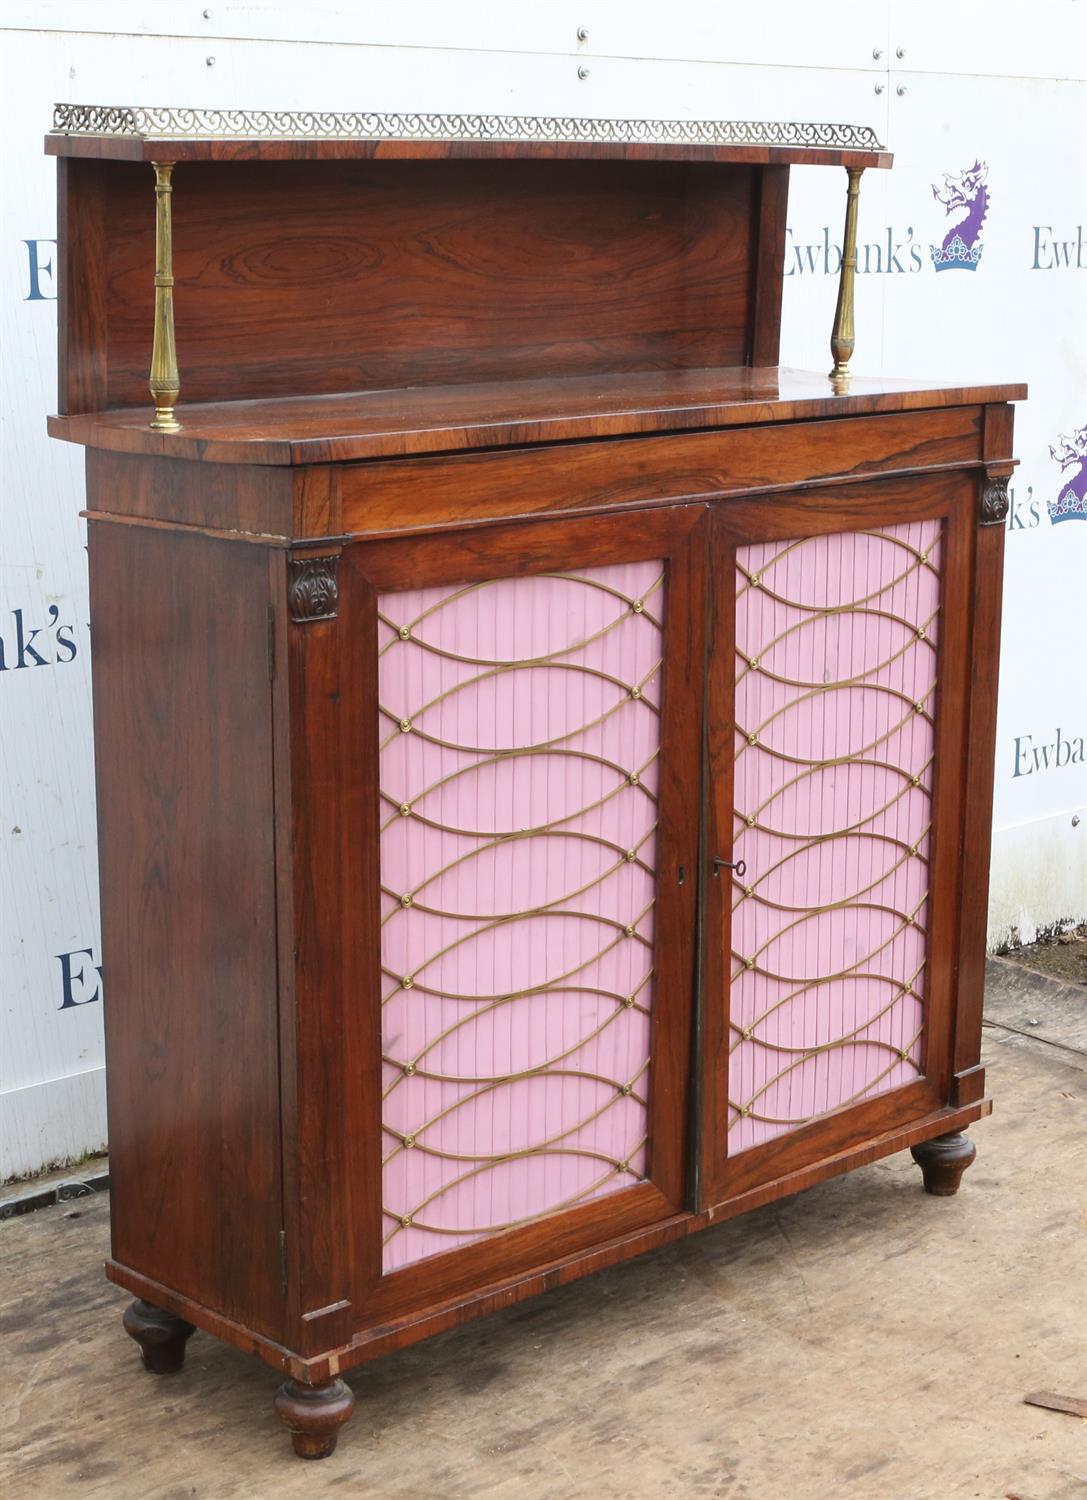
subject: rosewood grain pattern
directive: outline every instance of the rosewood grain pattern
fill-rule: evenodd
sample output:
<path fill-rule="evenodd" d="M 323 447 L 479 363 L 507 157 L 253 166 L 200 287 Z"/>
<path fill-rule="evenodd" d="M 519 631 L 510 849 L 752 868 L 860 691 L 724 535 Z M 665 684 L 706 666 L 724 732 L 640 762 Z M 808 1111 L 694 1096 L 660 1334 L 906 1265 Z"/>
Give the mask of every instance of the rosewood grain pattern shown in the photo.
<path fill-rule="evenodd" d="M 632 165 L 621 173 L 604 164 L 528 162 L 513 179 L 501 163 L 282 164 L 272 171 L 258 164 L 196 164 L 174 170 L 173 239 L 177 352 L 185 403 L 531 377 L 742 364 L 746 354 L 746 308 L 750 299 L 749 222 L 754 175 L 744 167 Z M 154 290 L 147 269 L 154 228 L 149 169 L 118 164 L 109 172 L 105 211 L 110 225 L 106 278 L 107 406 L 145 405 Z"/>
<path fill-rule="evenodd" d="M 969 796 L 960 769 L 965 751 L 966 721 L 969 703 L 971 578 L 975 530 L 974 475 L 931 476 L 917 486 L 944 510 L 937 676 L 934 710 L 935 729 L 927 941 L 924 1058 L 925 1075 L 938 1089 L 942 1104 L 950 1101 L 956 998 L 958 914 L 963 891 L 962 843 Z"/>
<path fill-rule="evenodd" d="M 291 474 L 264 466 L 221 465 L 180 460 L 163 463 L 150 456 L 122 454 L 88 447 L 86 458 L 88 503 L 97 518 L 127 517 L 158 521 L 180 527 L 236 534 L 264 543 L 290 538 L 295 503 Z M 298 508 L 307 520 L 314 520 L 321 514 L 303 505 Z"/>
<path fill-rule="evenodd" d="M 613 1266 L 892 1154 L 932 1137 L 956 1131 L 992 1113 L 992 1103 L 988 1099 L 955 1109 L 943 1108 L 907 1125 L 898 1124 L 859 1142 L 832 1149 L 817 1164 L 783 1170 L 753 1189 L 696 1213 L 683 1211 L 646 1228 L 600 1238 L 591 1248 L 572 1255 L 539 1261 L 531 1272 L 489 1282 L 481 1279 L 471 1291 L 421 1305 L 412 1312 L 361 1331 L 346 1345 L 310 1358 L 303 1357 L 113 1261 L 106 1262 L 106 1276 L 116 1284 L 192 1320 L 199 1327 L 305 1383 L 320 1383 L 366 1362 Z"/>
<path fill-rule="evenodd" d="M 183 429 L 174 435 L 150 432 L 146 407 L 48 419 L 50 435 L 85 445 L 213 462 L 280 465 L 348 462 L 363 459 L 709 428 L 751 426 L 888 412 L 926 411 L 1024 398 L 1023 386 L 985 387 L 852 378 L 847 391 L 835 391 L 827 377 L 797 370 L 729 368 L 724 369 L 637 371 L 614 375 L 532 378 L 426 388 L 189 405 L 185 389 L 177 413 Z"/>
<path fill-rule="evenodd" d="M 376 637 L 375 602 L 361 578 L 341 559 L 336 569 L 337 593 L 333 618 L 289 619 L 286 560 L 280 555 L 273 566 L 277 645 L 275 679 L 277 821 L 283 873 L 278 891 L 283 1049 L 286 1070 L 282 1127 L 285 1152 L 293 1156 L 286 1210 L 288 1264 L 298 1278 L 287 1285 L 296 1347 L 308 1353 L 337 1342 L 358 1312 L 365 1289 L 377 1274 L 380 1260 L 380 1139 L 370 1123 L 380 1098 L 380 1036 L 376 960 L 378 909 L 376 761 L 368 707 L 376 698 L 375 652 L 366 648 Z"/>
<path fill-rule="evenodd" d="M 102 273 L 107 257 L 108 227 L 106 216 L 107 175 L 97 163 L 77 163 L 62 159 L 58 161 L 57 189 L 58 411 L 67 414 L 97 412 L 108 405 L 107 389 L 106 286 Z"/>
<path fill-rule="evenodd" d="M 757 188 L 758 195 L 757 216 L 758 228 L 752 244 L 754 293 L 751 300 L 751 326 L 747 364 L 757 367 L 774 367 L 779 364 L 781 311 L 782 304 L 789 180 L 789 166 L 774 166 L 763 169 Z"/>
<path fill-rule="evenodd" d="M 795 164 L 889 168 L 894 158 L 890 151 L 816 146 L 716 145 L 566 141 L 478 141 L 330 139 L 217 139 L 80 136 L 51 132 L 44 137 L 46 154 L 83 159 L 148 162 L 166 159 L 189 162 L 290 163 L 294 162 L 407 161 L 578 161 L 735 164 L 750 166 Z"/>
<path fill-rule="evenodd" d="M 975 527 L 971 590 L 970 677 L 964 757 L 960 773 L 968 785 L 962 852 L 963 876 L 962 897 L 956 948 L 956 1036 L 953 1063 L 952 1101 L 965 1102 L 984 1090 L 984 1071 L 979 1063 L 984 982 L 993 797 L 992 767 L 995 760 L 1005 535 L 1004 524 Z M 1012 409 L 990 405 L 985 412 L 984 453 L 987 461 L 1007 463 L 1012 453 Z M 979 506 L 984 479 L 980 475 L 975 499 Z"/>
<path fill-rule="evenodd" d="M 967 406 L 926 413 L 903 413 L 787 425 L 775 431 L 772 442 L 760 427 L 655 437 L 651 443 L 635 439 L 337 467 L 334 471 L 341 491 L 340 525 L 351 534 L 377 534 L 479 525 L 485 522 L 673 503 L 681 499 L 760 493 L 852 478 L 866 482 L 889 471 L 911 472 L 981 461 L 981 407 Z"/>
<path fill-rule="evenodd" d="M 310 540 L 456 529 L 504 521 L 600 513 L 626 506 L 659 506 L 685 499 L 759 493 L 836 483 L 845 477 L 863 484 L 880 475 L 925 472 L 982 462 L 982 407 L 964 406 L 923 413 L 911 412 L 783 425 L 770 444 L 759 427 L 657 437 L 650 443 L 635 439 L 353 465 L 319 465 L 299 469 L 291 478 L 265 466 L 200 463 L 179 458 L 164 466 L 148 457 L 88 449 L 88 473 L 94 475 L 97 511 L 245 535 L 261 541 Z"/>
<path fill-rule="evenodd" d="M 283 1329 L 278 1247 L 281 1217 L 270 691 L 265 660 L 267 617 L 266 565 L 262 550 L 175 532 L 90 523 L 89 537 L 103 957 L 110 989 L 105 1015 L 114 1256 L 273 1338 Z"/>

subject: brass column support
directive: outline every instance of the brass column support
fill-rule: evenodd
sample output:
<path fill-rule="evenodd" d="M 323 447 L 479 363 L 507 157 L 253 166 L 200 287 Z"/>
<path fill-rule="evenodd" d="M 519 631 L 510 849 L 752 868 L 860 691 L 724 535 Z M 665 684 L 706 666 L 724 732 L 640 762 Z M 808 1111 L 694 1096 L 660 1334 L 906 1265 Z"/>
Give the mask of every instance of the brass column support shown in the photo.
<path fill-rule="evenodd" d="M 860 179 L 864 168 L 849 166 L 847 198 L 839 288 L 831 341 L 831 347 L 834 364 L 830 374 L 832 381 L 844 387 L 849 379 L 849 361 L 855 346 L 854 315 L 854 287 L 857 262 L 857 226 Z"/>
<path fill-rule="evenodd" d="M 155 405 L 155 413 L 149 428 L 159 432 L 176 432 L 181 429 L 174 412 L 180 388 L 176 351 L 173 308 L 172 195 L 171 177 L 175 162 L 152 162 L 155 175 L 156 222 L 155 312 L 149 388 Z"/>

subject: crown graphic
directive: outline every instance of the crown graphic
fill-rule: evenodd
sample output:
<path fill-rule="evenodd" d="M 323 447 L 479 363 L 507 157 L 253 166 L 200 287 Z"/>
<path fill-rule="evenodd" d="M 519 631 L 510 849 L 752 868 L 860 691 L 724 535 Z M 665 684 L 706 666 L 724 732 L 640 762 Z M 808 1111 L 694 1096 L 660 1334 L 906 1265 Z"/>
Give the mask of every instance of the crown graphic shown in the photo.
<path fill-rule="evenodd" d="M 1062 521 L 1073 519 L 1087 520 L 1087 424 L 1070 436 L 1058 435 L 1057 444 L 1050 447 L 1050 455 L 1065 471 L 1077 466 L 1071 477 L 1062 487 L 1056 499 L 1048 501 L 1047 506 L 1051 522 L 1055 524 Z"/>
<path fill-rule="evenodd" d="M 956 234 L 945 246 L 930 245 L 930 255 L 937 272 L 949 269 L 968 269 L 975 272 L 985 245 L 979 240 L 972 246 L 967 246 L 960 235 Z"/>

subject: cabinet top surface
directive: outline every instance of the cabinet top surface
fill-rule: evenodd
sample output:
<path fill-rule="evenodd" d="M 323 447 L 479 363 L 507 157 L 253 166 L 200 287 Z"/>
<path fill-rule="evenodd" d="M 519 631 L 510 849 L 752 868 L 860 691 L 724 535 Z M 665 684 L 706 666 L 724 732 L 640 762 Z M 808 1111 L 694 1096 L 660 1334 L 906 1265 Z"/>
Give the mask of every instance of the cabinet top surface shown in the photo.
<path fill-rule="evenodd" d="M 237 110 L 57 104 L 45 148 L 50 154 L 122 160 L 318 160 L 362 158 L 419 159 L 441 157 L 598 158 L 890 167 L 892 159 L 870 127 L 841 123 L 586 118 L 532 115 Z"/>
<path fill-rule="evenodd" d="M 821 373 L 781 368 L 741 367 L 675 370 L 431 386 L 308 396 L 179 405 L 180 432 L 163 434 L 150 430 L 146 408 L 129 408 L 48 419 L 52 436 L 114 451 L 226 463 L 301 465 L 703 428 L 732 427 L 1025 399 L 1026 387 L 1020 384 L 970 385 L 962 383 L 852 376 L 842 389 Z"/>

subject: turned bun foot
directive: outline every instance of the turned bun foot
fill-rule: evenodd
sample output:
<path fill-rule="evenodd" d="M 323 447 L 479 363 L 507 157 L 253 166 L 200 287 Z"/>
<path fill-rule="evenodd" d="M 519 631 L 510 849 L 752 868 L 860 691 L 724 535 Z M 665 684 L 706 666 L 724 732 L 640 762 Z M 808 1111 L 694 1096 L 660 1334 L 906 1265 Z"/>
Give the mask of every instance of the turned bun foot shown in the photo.
<path fill-rule="evenodd" d="M 963 1173 L 976 1158 L 976 1147 L 962 1132 L 955 1132 L 920 1143 L 911 1148 L 911 1155 L 922 1171 L 924 1191 L 937 1196 L 952 1196 L 958 1191 Z"/>
<path fill-rule="evenodd" d="M 143 1364 L 148 1371 L 159 1375 L 178 1372 L 184 1363 L 186 1342 L 195 1330 L 194 1325 L 171 1313 L 142 1300 L 136 1300 L 125 1309 L 122 1321 L 126 1331 L 140 1347 Z"/>
<path fill-rule="evenodd" d="M 336 1379 L 320 1385 L 308 1386 L 289 1378 L 280 1388 L 274 1399 L 275 1413 L 291 1434 L 294 1453 L 301 1458 L 318 1459 L 331 1455 L 336 1447 L 340 1427 L 350 1418 L 356 1403 L 354 1394 L 343 1380 Z"/>

